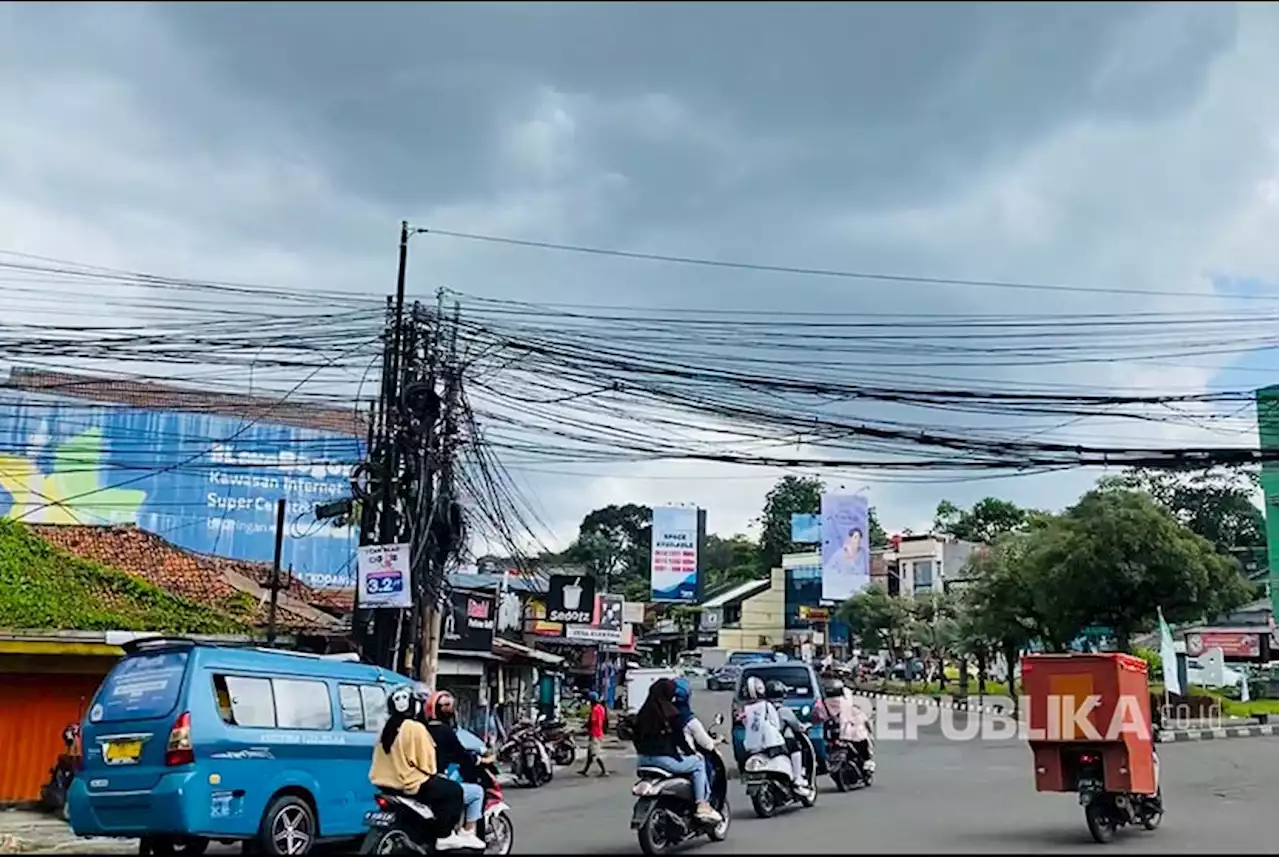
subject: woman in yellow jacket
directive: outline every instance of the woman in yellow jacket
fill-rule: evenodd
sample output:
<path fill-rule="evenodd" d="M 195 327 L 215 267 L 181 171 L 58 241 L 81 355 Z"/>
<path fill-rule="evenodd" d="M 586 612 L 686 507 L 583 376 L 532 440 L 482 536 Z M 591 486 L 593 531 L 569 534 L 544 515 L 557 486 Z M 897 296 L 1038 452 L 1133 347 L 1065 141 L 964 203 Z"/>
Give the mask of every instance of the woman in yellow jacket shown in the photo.
<path fill-rule="evenodd" d="M 438 773 L 435 747 L 427 728 L 421 720 L 422 706 L 427 694 L 423 689 L 405 685 L 395 688 L 388 698 L 388 718 L 375 745 L 369 777 L 372 784 L 391 793 L 414 797 L 431 807 L 442 831 L 450 831 L 449 835 L 437 840 L 436 847 L 440 851 L 476 847 L 476 836 L 465 837 L 454 831 L 462 817 L 464 801 L 461 787 Z"/>

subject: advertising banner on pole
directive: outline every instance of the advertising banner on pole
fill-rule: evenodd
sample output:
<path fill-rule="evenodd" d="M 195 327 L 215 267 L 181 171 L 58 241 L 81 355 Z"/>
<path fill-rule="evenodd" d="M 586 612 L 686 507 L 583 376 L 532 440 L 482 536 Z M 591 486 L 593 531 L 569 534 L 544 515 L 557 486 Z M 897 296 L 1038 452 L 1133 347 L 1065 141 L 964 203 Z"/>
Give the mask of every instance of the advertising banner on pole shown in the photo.
<path fill-rule="evenodd" d="M 821 502 L 822 530 L 822 601 L 842 602 L 866 587 L 870 583 L 869 562 L 868 518 L 869 514 L 867 497 L 856 494 L 823 494 Z"/>
<path fill-rule="evenodd" d="M 448 651 L 477 652 L 488 652 L 492 649 L 495 626 L 495 601 L 493 596 L 488 594 L 453 591 L 446 603 L 441 625 L 441 648 Z"/>
<path fill-rule="evenodd" d="M 413 601 L 410 583 L 410 546 L 405 544 L 363 546 L 358 548 L 358 570 L 359 604 L 360 608 L 406 608 L 412 606 Z"/>
<path fill-rule="evenodd" d="M 696 603 L 700 590 L 699 559 L 700 525 L 705 519 L 698 509 L 690 507 L 655 507 L 652 512 L 651 581 L 651 601 L 659 602 Z"/>

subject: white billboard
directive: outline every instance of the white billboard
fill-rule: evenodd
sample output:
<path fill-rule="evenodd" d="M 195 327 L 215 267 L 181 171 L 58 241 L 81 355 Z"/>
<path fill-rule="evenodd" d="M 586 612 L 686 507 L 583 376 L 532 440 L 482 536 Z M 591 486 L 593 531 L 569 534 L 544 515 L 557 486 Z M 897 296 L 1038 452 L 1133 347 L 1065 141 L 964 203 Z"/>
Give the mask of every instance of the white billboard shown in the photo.
<path fill-rule="evenodd" d="M 657 602 L 696 603 L 700 592 L 699 579 L 699 510 L 693 507 L 658 507 L 653 509 L 651 536 L 651 600 Z"/>

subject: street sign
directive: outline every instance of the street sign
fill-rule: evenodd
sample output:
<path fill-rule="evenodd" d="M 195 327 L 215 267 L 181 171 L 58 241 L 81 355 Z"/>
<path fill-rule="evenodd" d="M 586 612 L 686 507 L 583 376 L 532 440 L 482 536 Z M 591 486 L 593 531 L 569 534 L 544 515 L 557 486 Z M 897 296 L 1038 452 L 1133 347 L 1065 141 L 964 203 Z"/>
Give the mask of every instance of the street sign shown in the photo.
<path fill-rule="evenodd" d="M 358 550 L 358 566 L 359 606 L 363 608 L 407 608 L 413 605 L 410 572 L 410 546 L 406 544 L 361 546 Z"/>

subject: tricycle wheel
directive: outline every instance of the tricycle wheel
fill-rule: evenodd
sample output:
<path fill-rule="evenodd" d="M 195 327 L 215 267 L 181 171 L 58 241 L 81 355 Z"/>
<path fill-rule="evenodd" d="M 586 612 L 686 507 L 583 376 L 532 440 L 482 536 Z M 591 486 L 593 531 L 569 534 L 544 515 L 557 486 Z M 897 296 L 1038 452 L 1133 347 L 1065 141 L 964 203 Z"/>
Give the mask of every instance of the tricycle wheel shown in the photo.
<path fill-rule="evenodd" d="M 1114 837 L 1116 830 L 1116 825 L 1104 807 L 1105 797 L 1100 796 L 1089 803 L 1085 808 L 1086 823 L 1090 833 L 1097 843 L 1104 844 L 1110 842 Z"/>
<path fill-rule="evenodd" d="M 1156 795 L 1148 803 L 1151 811 L 1143 813 L 1142 820 L 1143 827 L 1148 831 L 1152 831 L 1158 828 L 1163 818 L 1164 810 L 1161 793 L 1158 788 Z"/>

